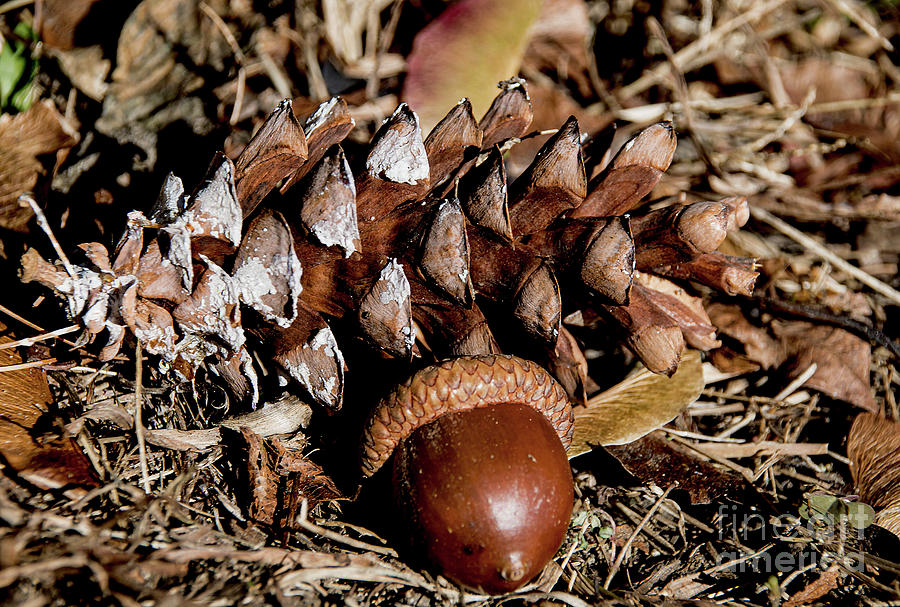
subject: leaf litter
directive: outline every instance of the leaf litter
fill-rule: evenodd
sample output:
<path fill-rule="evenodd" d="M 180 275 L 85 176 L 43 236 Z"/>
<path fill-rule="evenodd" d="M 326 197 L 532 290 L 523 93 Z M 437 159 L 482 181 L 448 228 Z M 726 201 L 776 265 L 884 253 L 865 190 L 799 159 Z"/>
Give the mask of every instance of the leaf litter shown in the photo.
<path fill-rule="evenodd" d="M 710 316 L 720 342 L 705 360 L 688 363 L 690 394 L 666 389 L 666 377 L 642 373 L 651 384 L 652 420 L 625 433 L 629 438 L 666 426 L 611 453 L 621 471 L 599 449 L 573 460 L 578 498 L 570 531 L 555 563 L 516 597 L 522 603 L 660 604 L 699 599 L 740 605 L 896 599 L 896 440 L 896 358 L 872 330 L 896 341 L 898 251 L 891 235 L 900 220 L 896 198 L 897 84 L 895 8 L 850 2 L 807 4 L 774 0 L 751 7 L 728 1 L 691 8 L 666 2 L 655 15 L 639 4 L 592 2 L 583 4 L 594 39 L 586 58 L 575 48 L 578 28 L 538 28 L 520 67 L 539 92 L 594 119 L 590 132 L 619 120 L 613 149 L 638 125 L 669 117 L 684 133 L 671 167 L 649 196 L 660 207 L 683 191 L 741 197 L 814 235 L 817 245 L 865 274 L 862 278 L 757 214 L 747 233 L 729 234 L 726 253 L 759 257 L 763 274 L 753 298 L 720 299 Z M 105 361 L 83 350 L 66 351 L 49 340 L 23 348 L 27 369 L 2 371 L 1 379 L 29 372 L 25 386 L 38 387 L 45 369 L 55 399 L 35 398 L 46 410 L 38 417 L 18 399 L 3 405 L 4 422 L 42 457 L 63 445 L 71 481 L 62 491 L 39 488 L 46 468 L 5 455 L 0 483 L 1 592 L 10 603 L 69 604 L 76 591 L 110 604 L 161 603 L 166 595 L 198 604 L 245 601 L 280 604 L 365 601 L 380 604 L 488 602 L 404 563 L 378 535 L 354 518 L 339 466 L 313 451 L 327 442 L 326 421 L 306 418 L 304 402 L 261 402 L 256 414 L 281 406 L 293 419 L 267 428 L 207 378 L 230 375 L 227 366 L 196 365 L 193 383 L 176 387 L 153 368 L 137 384 L 132 350 L 108 351 Z M 144 153 L 103 183 L 73 172 L 87 196 L 82 209 L 57 194 L 53 222 L 68 251 L 88 233 L 108 252 L 119 221 L 98 228 L 85 218 L 106 216 L 101 189 L 113 188 L 116 205 L 132 180 L 167 159 L 160 148 L 167 128 L 181 121 L 200 138 L 224 120 L 237 126 L 224 145 L 233 159 L 280 96 L 279 76 L 293 80 L 298 116 L 340 86 L 359 124 L 373 132 L 402 94 L 388 64 L 411 50 L 410 36 L 436 15 L 373 1 L 369 17 L 342 21 L 350 3 L 335 2 L 320 14 L 309 8 L 265 26 L 241 3 L 207 3 L 239 44 L 233 45 L 199 4 L 144 1 L 124 26 L 135 34 L 122 37 L 108 88 L 70 74 L 71 83 L 89 98 L 104 100 L 102 124 L 82 126 Z M 586 407 L 630 398 L 626 373 L 634 360 L 588 323 L 566 323 L 562 327 L 587 348 L 574 385 L 585 386 Z M 178 228 L 160 251 L 176 270 L 169 285 L 207 276 L 227 292 L 228 274 L 217 272 L 216 254 L 241 242 L 225 222 L 203 269 L 178 256 Z M 872 506 L 880 517 L 861 534 L 848 532 L 846 517 L 804 518 L 801 507 L 817 494 Z M 128 284 L 96 286 L 89 279 L 84 302 L 104 328 Z M 31 158 L 77 145 L 73 135 L 49 122 L 38 126 L 59 147 L 36 149 L 23 161 L 36 175 L 53 176 Z M 46 302 L 31 310 L 36 289 L 10 307 L 50 327 L 70 324 Z M 287 307 L 257 284 L 231 288 L 256 303 L 261 314 Z M 85 110 L 40 76 L 37 81 L 66 119 Z M 128 275 L 127 255 L 113 261 L 94 246 L 89 256 L 100 274 Z M 65 170 L 103 151 L 94 135 L 59 161 Z M 238 348 L 234 314 L 225 309 L 215 325 Z M 675 309 L 692 311 L 690 297 L 712 295 L 695 284 Z M 636 53 L 608 53 L 610 41 L 636 45 Z M 761 303 L 762 296 L 794 305 L 792 314 Z M 133 436 L 141 423 L 148 446 L 141 457 Z M 44 333 L 17 320 L 17 337 Z M 153 316 L 152 296 L 131 321 Z M 343 69 L 363 76 L 350 84 L 337 78 Z M 247 44 L 256 33 L 266 30 L 269 44 Z M 566 119 L 561 115 L 534 128 L 556 128 Z M 185 211 L 175 193 L 171 222 Z M 778 557 L 793 560 L 786 570 L 771 569 Z M 26 244 L 45 249 L 34 229 Z M 838 557 L 861 554 L 862 567 Z M 141 491 L 143 463 L 151 493 Z M 196 306 L 182 309 L 187 327 Z M 135 126 L 122 119 L 134 106 Z M 3 162 L 0 176 L 17 175 Z M 280 52 L 291 61 L 265 61 Z M 185 9 L 197 18 L 177 20 Z"/>

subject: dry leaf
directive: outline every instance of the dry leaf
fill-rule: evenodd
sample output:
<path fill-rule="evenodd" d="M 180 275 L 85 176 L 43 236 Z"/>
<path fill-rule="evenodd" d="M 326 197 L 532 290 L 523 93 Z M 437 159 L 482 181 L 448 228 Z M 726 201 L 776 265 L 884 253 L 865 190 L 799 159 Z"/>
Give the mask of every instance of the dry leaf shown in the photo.
<path fill-rule="evenodd" d="M 529 28 L 538 16 L 542 2 L 538 0 L 515 1 L 505 0 L 463 0 L 450 6 L 435 20 L 417 34 L 408 61 L 408 71 L 402 96 L 418 114 L 424 132 L 428 132 L 462 98 L 470 98 L 475 116 L 481 116 L 488 108 L 496 92 L 496 82 L 517 75 L 528 38 Z"/>
<path fill-rule="evenodd" d="M 791 378 L 800 375 L 814 362 L 817 366 L 816 372 L 804 385 L 824 393 L 833 398 L 843 400 L 871 412 L 878 410 L 869 382 L 869 368 L 871 348 L 867 342 L 843 329 L 797 321 L 772 323 L 775 335 L 780 339 L 787 353 L 787 364 Z"/>
<path fill-rule="evenodd" d="M 737 496 L 747 490 L 748 486 L 743 477 L 732 471 L 719 469 L 709 462 L 698 459 L 692 452 L 669 441 L 660 431 L 625 445 L 611 446 L 605 449 L 631 474 L 645 483 L 653 483 L 661 487 L 676 485 L 678 489 L 687 492 L 693 504 L 702 504 L 716 502 L 727 496 Z"/>
<path fill-rule="evenodd" d="M 321 467 L 308 459 L 302 452 L 303 440 L 299 445 L 281 441 L 277 438 L 265 439 L 246 427 L 241 427 L 240 434 L 247 447 L 246 466 L 249 501 L 247 507 L 251 519 L 265 524 L 276 525 L 281 528 L 291 528 L 295 526 L 295 518 L 305 498 L 310 508 L 322 501 L 341 498 L 341 494 L 330 477 L 325 474 Z"/>
<path fill-rule="evenodd" d="M 875 411 L 877 407 L 869 382 L 869 366 L 871 349 L 868 343 L 843 329 L 800 321 L 772 320 L 769 329 L 752 324 L 737 307 L 724 304 L 712 304 L 706 309 L 719 332 L 735 339 L 743 344 L 747 358 L 767 369 L 784 366 L 789 377 L 799 376 L 813 364 L 817 366 L 815 374 L 803 384 L 836 399 L 843 400 L 866 410 Z"/>
<path fill-rule="evenodd" d="M 45 166 L 39 158 L 72 146 L 78 141 L 78 134 L 56 110 L 50 101 L 46 100 L 34 104 L 27 112 L 11 117 L 7 115 L 0 116 L 0 227 L 23 232 L 33 213 L 29 207 L 18 205 L 18 196 L 34 189 L 40 177 L 46 174 Z"/>
<path fill-rule="evenodd" d="M 586 407 L 576 410 L 574 435 L 568 454 L 570 458 L 590 451 L 593 446 L 619 445 L 632 442 L 669 422 L 699 397 L 704 385 L 700 355 L 695 351 L 687 351 L 676 373 L 670 377 L 653 373 L 642 367 L 631 374 L 622 382 L 588 400 Z"/>
<path fill-rule="evenodd" d="M 821 598 L 837 587 L 838 580 L 841 574 L 841 570 L 835 565 L 830 567 L 824 571 L 814 580 L 808 584 L 802 589 L 794 594 L 784 603 L 784 607 L 795 607 L 809 603 Z"/>
<path fill-rule="evenodd" d="M 88 16 L 97 0 L 44 0 L 42 10 L 36 13 L 41 16 L 40 27 L 40 34 L 42 42 L 49 48 L 54 49 L 68 50 L 78 46 L 78 29 L 83 19 Z"/>
<path fill-rule="evenodd" d="M 52 399 L 44 372 L 35 368 L 0 372 L 0 454 L 4 464 L 9 466 L 22 478 L 43 489 L 51 489 L 70 485 L 93 486 L 97 484 L 93 469 L 85 456 L 70 438 L 57 437 L 46 440 L 37 434 L 36 427 Z M 0 366 L 18 364 L 23 361 L 13 348 L 0 350 Z M 0 344 L 14 341 L 5 325 L 0 322 Z"/>
<path fill-rule="evenodd" d="M 854 421 L 848 437 L 847 454 L 850 461 L 851 472 L 861 501 L 870 505 L 877 511 L 875 523 L 900 537 L 900 424 L 871 413 L 861 413 Z"/>

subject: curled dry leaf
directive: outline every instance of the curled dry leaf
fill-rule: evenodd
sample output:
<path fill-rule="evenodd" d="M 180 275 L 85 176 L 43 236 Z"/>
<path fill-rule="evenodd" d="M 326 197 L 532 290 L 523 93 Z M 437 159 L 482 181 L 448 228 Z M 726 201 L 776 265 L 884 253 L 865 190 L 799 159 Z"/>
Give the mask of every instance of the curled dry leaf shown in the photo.
<path fill-rule="evenodd" d="M 69 486 L 94 486 L 98 485 L 95 473 L 88 460 L 72 439 L 65 437 L 41 437 L 37 428 L 38 422 L 45 414 L 47 406 L 52 400 L 45 373 L 36 368 L 0 372 L 0 458 L 20 477 L 43 489 L 52 489 Z M 18 364 L 23 361 L 13 348 L 0 350 L 0 366 Z M 15 340 L 5 325 L 0 324 L 0 343 L 7 343 Z"/>
<path fill-rule="evenodd" d="M 847 454 L 850 461 L 851 472 L 861 501 L 870 505 L 877 511 L 874 522 L 900 538 L 900 423 L 894 422 L 872 413 L 862 413 L 856 417 L 850 430 L 847 447 Z"/>
<path fill-rule="evenodd" d="M 668 423 L 699 397 L 704 387 L 702 368 L 699 353 L 690 350 L 684 357 L 676 373 L 670 377 L 653 373 L 640 367 L 631 373 L 626 379 L 609 389 L 588 399 L 585 407 L 576 409 L 574 437 L 567 453 L 570 458 L 588 452 L 595 446 L 619 445 L 632 442 Z"/>
<path fill-rule="evenodd" d="M 302 452 L 303 445 L 288 444 L 276 438 L 266 439 L 246 427 L 242 427 L 239 434 L 246 446 L 245 478 L 248 485 L 248 502 L 246 506 L 251 519 L 264 524 L 275 525 L 283 529 L 296 527 L 295 519 L 305 498 L 310 508 L 315 507 L 320 501 L 340 498 L 341 494 L 334 483 L 319 466 L 304 456 Z"/>
<path fill-rule="evenodd" d="M 817 366 L 816 373 L 803 385 L 824 393 L 833 398 L 845 401 L 869 411 L 877 411 L 878 407 L 869 382 L 869 366 L 871 358 L 871 347 L 869 343 L 843 329 L 798 321 L 773 324 L 774 333 L 784 346 L 787 353 L 787 369 L 790 376 L 795 377 L 801 374 L 814 362 Z"/>
<path fill-rule="evenodd" d="M 34 189 L 38 180 L 48 172 L 40 159 L 50 157 L 58 151 L 75 145 L 78 141 L 77 133 L 56 110 L 48 99 L 35 104 L 25 112 L 11 117 L 7 114 L 0 117 L 0 227 L 23 232 L 33 214 L 30 207 L 19 206 L 17 200 L 20 195 Z"/>

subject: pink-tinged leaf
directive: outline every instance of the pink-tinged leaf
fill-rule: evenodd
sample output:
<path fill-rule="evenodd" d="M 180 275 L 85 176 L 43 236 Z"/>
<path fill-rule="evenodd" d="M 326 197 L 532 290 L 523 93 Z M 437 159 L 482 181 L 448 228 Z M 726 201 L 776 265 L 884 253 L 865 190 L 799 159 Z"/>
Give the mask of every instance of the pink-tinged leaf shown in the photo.
<path fill-rule="evenodd" d="M 541 10 L 542 0 L 461 0 L 448 8 L 435 20 L 417 34 L 408 61 L 408 73 L 404 87 L 404 98 L 418 115 L 423 133 L 427 133 L 461 98 L 469 97 L 475 117 L 480 117 L 488 108 L 497 91 L 497 82 L 510 78 L 518 73 L 531 28 Z"/>

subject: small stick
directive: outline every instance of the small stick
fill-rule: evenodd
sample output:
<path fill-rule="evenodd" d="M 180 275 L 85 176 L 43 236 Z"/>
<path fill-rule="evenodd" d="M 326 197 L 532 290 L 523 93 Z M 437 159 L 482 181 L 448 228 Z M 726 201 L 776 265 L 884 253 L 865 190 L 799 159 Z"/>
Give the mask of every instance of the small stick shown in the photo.
<path fill-rule="evenodd" d="M 798 390 L 809 379 L 814 375 L 817 370 L 817 363 L 811 363 L 801 374 L 792 381 L 781 391 L 773 398 L 776 400 L 783 400 Z"/>
<path fill-rule="evenodd" d="M 70 277 L 77 281 L 78 276 L 73 265 L 63 251 L 58 241 L 54 235 L 46 217 L 31 194 L 26 192 L 18 197 L 20 204 L 23 202 L 30 206 L 36 217 L 37 222 L 40 228 L 44 231 L 51 243 L 58 257 L 63 264 Z"/>
<path fill-rule="evenodd" d="M 34 3 L 34 0 L 10 0 L 0 5 L 0 14 L 1 14 L 21 8 L 25 7 Z"/>
<path fill-rule="evenodd" d="M 889 52 L 894 50 L 893 45 L 873 25 L 869 23 L 861 13 L 857 3 L 852 0 L 828 0 L 828 3 L 832 5 L 834 9 L 846 16 L 866 34 L 870 37 L 879 42 L 882 47 Z"/>
<path fill-rule="evenodd" d="M 147 459 L 146 445 L 142 420 L 142 343 L 137 339 L 136 354 L 136 371 L 134 401 L 134 418 L 136 437 L 138 444 L 142 482 L 145 493 L 150 494 L 151 489 L 150 486 L 149 471 Z"/>
<path fill-rule="evenodd" d="M 661 505 L 669 493 L 677 485 L 670 485 L 656 501 L 634 530 L 622 548 L 605 581 L 603 587 L 608 590 L 611 582 L 621 565 L 628 550 L 636 537 L 646 525 Z"/>
<path fill-rule="evenodd" d="M 8 308 L 0 304 L 0 312 L 29 327 L 38 331 L 45 332 L 45 329 L 17 314 Z M 65 339 L 59 340 L 73 348 L 77 347 L 75 343 Z"/>
<path fill-rule="evenodd" d="M 331 540 L 340 543 L 362 550 L 366 550 L 385 555 L 396 557 L 397 553 L 392 549 L 363 542 L 340 534 L 315 524 L 308 520 L 308 500 L 304 497 L 301 503 L 300 513 L 297 520 L 297 524 L 303 529 Z"/>
<path fill-rule="evenodd" d="M 752 300 L 758 302 L 760 310 L 776 315 L 784 315 L 831 324 L 848 331 L 868 340 L 871 344 L 888 349 L 895 357 L 900 358 L 900 345 L 891 339 L 882 331 L 876 328 L 869 323 L 850 318 L 844 315 L 834 314 L 818 307 L 808 304 L 797 304 L 773 298 L 764 297 Z"/>
<path fill-rule="evenodd" d="M 750 205 L 750 214 L 756 219 L 768 224 L 839 269 L 852 276 L 875 291 L 890 299 L 900 305 L 900 293 L 885 283 L 847 262 L 832 252 L 827 248 L 771 213 L 757 206 Z"/>
<path fill-rule="evenodd" d="M 238 122 L 242 107 L 246 80 L 246 70 L 244 66 L 246 62 L 246 57 L 240 47 L 231 31 L 230 31 L 222 18 L 205 2 L 200 1 L 199 6 L 210 19 L 225 39 L 231 48 L 239 67 L 236 97 L 229 123 L 233 125 Z"/>
<path fill-rule="evenodd" d="M 28 369 L 38 367 L 49 364 L 55 363 L 58 359 L 54 358 L 48 358 L 35 361 L 15 364 L 0 366 L 0 372 L 10 372 Z"/>
<path fill-rule="evenodd" d="M 19 340 L 0 344 L 0 350 L 21 346 L 24 347 L 30 346 L 38 342 L 59 337 L 57 336 L 68 334 L 76 331 L 81 328 L 77 325 L 71 325 L 71 326 L 45 333 L 44 334 L 28 338 L 24 338 Z"/>

